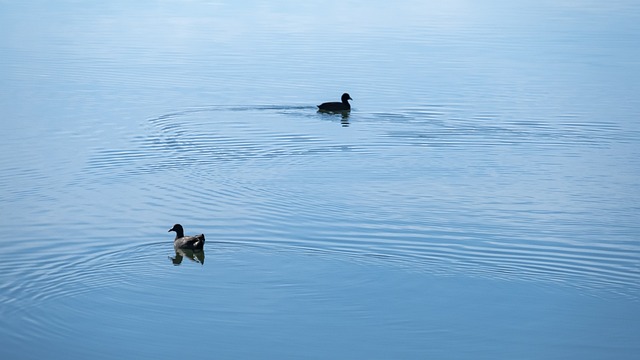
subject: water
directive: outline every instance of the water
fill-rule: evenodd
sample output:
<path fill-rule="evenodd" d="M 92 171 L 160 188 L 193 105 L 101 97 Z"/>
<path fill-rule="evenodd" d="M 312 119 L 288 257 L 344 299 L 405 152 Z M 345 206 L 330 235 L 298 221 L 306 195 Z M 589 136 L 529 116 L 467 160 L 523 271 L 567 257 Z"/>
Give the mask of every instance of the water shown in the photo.
<path fill-rule="evenodd" d="M 640 351 L 640 185 L 639 63 L 640 7 L 633 2 L 448 2 L 249 2 L 113 2 L 97 4 L 64 1 L 0 3 L 0 103 L 3 141 L 0 145 L 0 226 L 5 235 L 0 241 L 0 355 L 3 359 L 70 358 L 174 358 L 187 355 L 214 358 L 402 358 L 633 359 Z M 189 234 L 206 233 L 205 259 L 184 257 L 177 267 L 168 229 L 179 221 Z M 316 113 L 315 104 L 337 100 L 345 90 L 355 99 L 349 116 Z"/>

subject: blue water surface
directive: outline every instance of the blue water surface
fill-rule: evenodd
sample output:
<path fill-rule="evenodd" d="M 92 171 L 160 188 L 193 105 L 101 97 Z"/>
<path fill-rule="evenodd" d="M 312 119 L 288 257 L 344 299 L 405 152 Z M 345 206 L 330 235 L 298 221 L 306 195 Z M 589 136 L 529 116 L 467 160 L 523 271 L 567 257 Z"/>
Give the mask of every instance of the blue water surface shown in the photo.
<path fill-rule="evenodd" d="M 640 47 L 640 5 L 632 1 L 597 2 L 411 1 L 249 2 L 169 1 L 60 2 L 0 2 L 0 129 L 0 230 L 0 359 L 173 359 L 181 357 L 271 359 L 636 359 L 640 355 L 640 146 Z M 203 255 L 176 254 L 168 228 L 181 222 L 188 234 L 205 233 L 207 241 Z M 338 100 L 343 92 L 351 93 L 353 110 L 347 114 L 318 113 L 315 104 Z"/>

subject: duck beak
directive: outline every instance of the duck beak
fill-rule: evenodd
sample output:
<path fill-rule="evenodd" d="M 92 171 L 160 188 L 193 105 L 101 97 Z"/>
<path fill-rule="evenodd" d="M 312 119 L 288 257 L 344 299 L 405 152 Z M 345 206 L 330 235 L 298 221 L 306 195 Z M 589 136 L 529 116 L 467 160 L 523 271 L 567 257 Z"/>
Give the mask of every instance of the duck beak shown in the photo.
<path fill-rule="evenodd" d="M 173 231 L 173 227 L 172 229 L 169 229 L 168 232 L 169 232 Z"/>

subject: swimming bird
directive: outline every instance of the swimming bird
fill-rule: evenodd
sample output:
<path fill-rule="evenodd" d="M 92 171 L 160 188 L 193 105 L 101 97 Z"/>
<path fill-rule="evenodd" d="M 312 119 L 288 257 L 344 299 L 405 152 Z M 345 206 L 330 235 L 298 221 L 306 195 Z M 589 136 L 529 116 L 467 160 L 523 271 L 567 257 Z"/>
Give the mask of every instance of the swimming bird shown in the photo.
<path fill-rule="evenodd" d="M 174 240 L 174 248 L 185 249 L 200 250 L 204 248 L 205 238 L 204 234 L 201 234 L 193 236 L 184 236 L 184 230 L 181 224 L 175 224 L 168 232 L 172 231 L 176 232 L 176 236 Z"/>
<path fill-rule="evenodd" d="M 317 105 L 320 111 L 350 111 L 351 107 L 348 100 L 353 100 L 348 93 L 344 93 L 341 97 L 341 102 L 327 102 L 320 104 L 322 105 Z"/>

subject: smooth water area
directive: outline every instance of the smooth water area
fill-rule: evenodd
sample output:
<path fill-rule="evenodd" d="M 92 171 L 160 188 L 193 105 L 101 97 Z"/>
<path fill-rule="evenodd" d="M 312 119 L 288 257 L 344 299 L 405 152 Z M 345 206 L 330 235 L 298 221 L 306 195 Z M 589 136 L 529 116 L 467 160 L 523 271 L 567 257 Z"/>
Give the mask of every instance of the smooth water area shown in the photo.
<path fill-rule="evenodd" d="M 640 6 L 637 2 L 453 1 L 210 2 L 211 1 L 0 2 L 0 170 L 0 359 L 174 359 L 178 357 L 268 359 L 637 359 L 640 354 L 640 77 Z M 206 234 L 204 254 L 175 254 L 172 224 L 181 222 L 188 234 Z M 351 93 L 353 110 L 348 114 L 317 113 L 315 104 L 338 100 L 344 91 Z"/>

